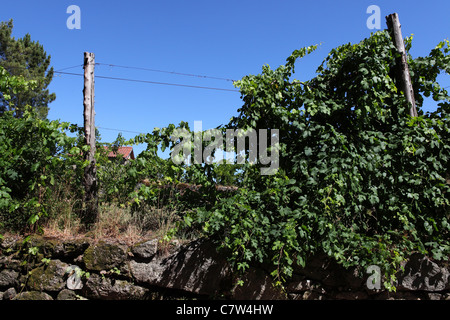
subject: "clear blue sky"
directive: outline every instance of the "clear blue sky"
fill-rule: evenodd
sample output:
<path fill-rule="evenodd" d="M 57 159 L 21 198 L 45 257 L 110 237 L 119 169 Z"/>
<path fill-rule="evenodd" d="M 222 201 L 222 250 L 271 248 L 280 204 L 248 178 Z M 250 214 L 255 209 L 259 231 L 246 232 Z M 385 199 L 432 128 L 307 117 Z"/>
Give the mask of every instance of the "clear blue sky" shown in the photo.
<path fill-rule="evenodd" d="M 316 69 L 331 49 L 345 43 L 356 43 L 369 36 L 374 31 L 367 28 L 366 21 L 372 15 L 365 12 L 370 5 L 377 5 L 381 10 L 381 29 L 386 29 L 385 16 L 396 11 L 399 15 L 404 37 L 414 34 L 412 56 L 426 56 L 436 44 L 450 36 L 449 0 L 407 1 L 366 0 L 324 1 L 265 0 L 149 1 L 107 1 L 61 0 L 49 1 L 23 0 L 18 1 L 3 1 L 0 8 L 0 22 L 14 18 L 13 36 L 22 37 L 28 32 L 32 39 L 40 42 L 51 57 L 51 64 L 56 70 L 79 65 L 65 72 L 82 73 L 83 51 L 95 52 L 95 62 L 235 79 L 239 79 L 248 74 L 260 73 L 262 65 L 269 64 L 273 69 L 283 63 L 293 50 L 314 44 L 322 43 L 318 50 L 297 64 L 295 78 L 303 80 L 312 78 Z M 228 122 L 242 104 L 239 92 L 233 92 L 120 81 L 96 78 L 95 86 L 96 125 L 102 128 L 122 129 L 124 138 L 133 138 L 136 134 L 125 131 L 151 132 L 154 127 L 163 127 L 171 123 L 177 124 L 181 121 L 188 121 L 192 129 L 194 121 L 201 120 L 205 130 Z M 56 74 L 49 88 L 58 97 L 50 106 L 49 118 L 83 125 L 83 77 Z M 98 65 L 95 70 L 95 75 L 229 89 L 235 89 L 230 81 L 202 78 Z M 71 14 L 65 12 L 70 5 L 77 5 L 81 10 L 81 29 L 67 29 L 66 22 Z M 118 131 L 100 129 L 103 142 L 111 142 L 117 137 Z M 450 85 L 450 76 L 444 76 L 441 83 Z M 142 150 L 142 146 L 134 149 L 138 153 Z"/>

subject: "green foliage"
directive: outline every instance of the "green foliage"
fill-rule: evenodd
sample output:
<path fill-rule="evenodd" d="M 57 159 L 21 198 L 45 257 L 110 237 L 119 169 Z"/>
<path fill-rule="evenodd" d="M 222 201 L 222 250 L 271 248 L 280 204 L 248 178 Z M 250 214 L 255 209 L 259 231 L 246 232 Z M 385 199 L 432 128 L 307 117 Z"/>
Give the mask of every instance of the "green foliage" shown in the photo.
<path fill-rule="evenodd" d="M 14 229 L 21 229 L 27 226 L 34 225 L 49 211 L 47 200 L 55 184 L 73 182 L 75 186 L 79 183 L 77 171 L 81 169 L 83 164 L 80 158 L 73 156 L 69 156 L 69 150 L 72 154 L 80 153 L 78 148 L 75 144 L 76 138 L 69 137 L 65 132 L 71 128 L 70 124 L 39 119 L 33 109 L 25 109 L 22 119 L 15 118 L 11 112 L 5 112 L 0 118 L 0 220 L 5 228 Z"/>
<path fill-rule="evenodd" d="M 14 94 L 20 91 L 28 90 L 28 88 L 33 89 L 35 85 L 35 81 L 25 81 L 22 76 L 11 76 L 4 68 L 0 66 L 0 92 L 5 100 L 10 100 L 12 95 L 5 93 L 10 91 Z"/>
<path fill-rule="evenodd" d="M 193 164 L 191 160 L 180 158 L 182 150 L 193 150 L 200 133 L 193 133 L 186 122 L 161 128 L 126 141 L 120 136 L 109 148 L 146 143 L 147 147 L 136 159 L 127 163 L 109 160 L 102 145 L 98 143 L 96 155 L 101 201 L 130 207 L 133 215 L 151 214 L 151 208 L 167 207 L 178 214 L 178 227 L 169 234 L 188 231 L 216 240 L 218 245 L 230 252 L 229 260 L 237 272 L 244 272 L 253 264 L 272 264 L 274 277 L 279 284 L 292 275 L 296 266 L 304 266 L 311 254 L 324 253 L 346 267 L 358 266 L 362 272 L 370 265 L 377 265 L 383 269 L 387 278 L 392 280 L 402 261 L 413 252 L 422 252 L 436 259 L 447 259 L 450 253 L 450 142 L 450 95 L 436 80 L 440 72 L 450 72 L 449 41 L 442 41 L 426 57 L 408 58 L 419 116 L 411 119 L 408 104 L 396 81 L 395 71 L 398 53 L 387 31 L 380 31 L 356 45 L 348 44 L 333 49 L 318 68 L 316 78 L 302 82 L 292 78 L 297 60 L 314 51 L 317 46 L 295 50 L 283 65 L 274 70 L 265 64 L 260 75 L 248 75 L 235 83 L 242 93 L 243 105 L 227 125 L 219 128 L 225 137 L 226 129 L 279 129 L 279 146 L 268 147 L 271 153 L 277 148 L 280 154 L 278 171 L 272 175 L 261 175 L 262 164 L 228 164 L 213 163 Z M 72 138 L 66 132 L 80 130 L 66 123 L 44 120 L 31 109 L 25 110 L 21 119 L 15 118 L 12 112 L 4 112 L 0 119 L 0 221 L 7 228 L 18 228 L 36 224 L 49 212 L 52 187 L 58 183 L 69 183 L 82 200 L 83 193 L 81 181 L 84 164 L 82 153 L 87 151 L 86 147 L 81 148 L 82 135 Z M 10 92 L 29 91 L 33 84 L 20 77 L 11 76 L 0 66 L 0 91 L 5 99 L 12 99 Z M 183 161 L 178 164 L 158 156 L 158 149 L 167 150 Z M 422 109 L 426 96 L 436 101 L 436 111 L 424 113 Z M 235 192 L 219 192 L 216 184 L 239 186 Z M 408 51 L 412 45 L 412 38 L 404 40 Z M 384 281 L 388 289 L 396 289 L 388 281 Z M 176 136 L 182 130 L 186 136 Z M 207 144 L 203 138 L 203 151 Z"/>
<path fill-rule="evenodd" d="M 217 200 L 211 208 L 203 207 L 184 218 L 184 226 L 198 225 L 205 235 L 216 239 L 221 247 L 228 248 L 232 254 L 230 260 L 237 270 L 245 271 L 251 264 L 271 262 L 274 266 L 273 276 L 281 281 L 292 274 L 295 265 L 304 265 L 311 254 L 323 252 L 346 267 L 359 266 L 363 272 L 367 266 L 375 264 L 383 269 L 388 279 L 392 279 L 402 260 L 414 251 L 431 255 L 436 259 L 448 258 L 450 251 L 449 237 L 450 231 L 450 194 L 449 179 L 450 157 L 449 130 L 450 96 L 435 80 L 440 71 L 450 71 L 449 41 L 441 42 L 428 56 L 409 60 L 419 115 L 411 119 L 408 114 L 409 107 L 395 80 L 395 61 L 398 54 L 387 31 L 380 31 L 358 44 L 347 44 L 332 50 L 317 70 L 317 77 L 303 83 L 291 78 L 296 60 L 313 51 L 315 46 L 294 51 L 285 64 L 274 70 L 265 64 L 261 74 L 246 76 L 235 84 L 240 88 L 244 104 L 239 110 L 239 115 L 230 121 L 228 128 L 278 128 L 280 133 L 280 169 L 275 176 L 259 176 L 258 166 L 245 166 L 243 187 L 233 197 Z M 425 97 L 431 94 L 438 103 L 437 111 L 424 114 L 421 108 Z M 407 49 L 411 48 L 411 39 L 406 39 Z"/>
<path fill-rule="evenodd" d="M 31 90 L 25 87 L 20 90 L 13 90 L 14 85 L 8 90 L 0 89 L 0 114 L 6 111 L 14 111 L 15 117 L 22 117 L 27 105 L 34 108 L 39 118 L 46 118 L 48 113 L 48 105 L 56 98 L 55 94 L 49 92 L 48 87 L 53 77 L 53 67 L 50 67 L 50 61 L 51 57 L 47 55 L 42 45 L 38 42 L 32 41 L 30 35 L 26 34 L 23 38 L 16 39 L 11 36 L 13 27 L 13 21 L 0 22 L 0 66 L 6 69 L 12 75 L 21 76 L 28 81 L 33 80 L 35 86 Z"/>
<path fill-rule="evenodd" d="M 17 119 L 18 111 L 6 111 L 5 105 L 9 105 L 11 110 L 14 103 L 12 101 L 25 92 L 30 92 L 39 87 L 38 81 L 32 80 L 28 81 L 22 76 L 12 76 L 0 65 L 0 94 L 2 101 L 2 107 L 0 121 L 0 226 L 10 229 L 21 229 L 26 226 L 35 225 L 39 219 L 47 214 L 48 208 L 46 201 L 52 188 L 59 179 L 70 179 L 71 173 L 67 166 L 73 165 L 75 157 L 64 162 L 61 154 L 64 150 L 73 146 L 73 139 L 68 138 L 63 131 L 69 129 L 69 124 L 42 120 L 38 116 L 35 109 L 22 105 L 20 113 L 23 119 Z M 2 56 L 5 56 L 4 52 L 6 44 L 2 39 Z M 1 36 L 4 37 L 4 25 L 2 24 Z"/>
<path fill-rule="evenodd" d="M 216 183 L 220 185 L 229 186 L 240 186 L 243 181 L 243 166 L 238 164 L 230 163 L 225 163 L 221 164 L 212 164 L 212 170 L 214 173 L 214 178 Z"/>

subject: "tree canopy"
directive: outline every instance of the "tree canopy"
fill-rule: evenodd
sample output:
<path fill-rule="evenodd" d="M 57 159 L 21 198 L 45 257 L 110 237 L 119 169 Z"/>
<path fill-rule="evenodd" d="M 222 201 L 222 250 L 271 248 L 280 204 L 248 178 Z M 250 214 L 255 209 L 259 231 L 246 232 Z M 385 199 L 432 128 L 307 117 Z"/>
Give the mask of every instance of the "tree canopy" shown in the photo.
<path fill-rule="evenodd" d="M 12 37 L 13 23 L 12 18 L 9 22 L 0 22 L 0 65 L 11 75 L 21 76 L 26 80 L 34 80 L 36 85 L 32 90 L 25 90 L 15 91 L 11 88 L 5 91 L 9 96 L 9 100 L 5 98 L 4 93 L 0 93 L 0 114 L 6 111 L 13 111 L 15 117 L 22 117 L 26 106 L 28 105 L 34 108 L 41 119 L 46 118 L 49 110 L 49 104 L 56 99 L 55 93 L 50 93 L 48 87 L 53 77 L 53 67 L 50 67 L 51 56 L 46 53 L 43 46 L 39 42 L 31 41 L 31 37 L 28 33 L 22 38 L 16 39 Z"/>

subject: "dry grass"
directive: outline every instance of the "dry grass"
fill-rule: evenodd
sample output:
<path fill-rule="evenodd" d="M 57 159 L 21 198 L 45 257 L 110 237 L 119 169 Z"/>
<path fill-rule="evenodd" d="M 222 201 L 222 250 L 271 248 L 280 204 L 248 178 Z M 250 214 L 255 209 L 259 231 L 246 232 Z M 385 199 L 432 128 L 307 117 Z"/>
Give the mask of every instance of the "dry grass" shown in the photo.
<path fill-rule="evenodd" d="M 133 212 L 130 207 L 120 204 L 115 201 L 111 203 L 102 203 L 99 207 L 99 215 L 96 223 L 87 230 L 83 224 L 79 214 L 83 206 L 81 199 L 80 201 L 79 191 L 71 188 L 75 183 L 56 183 L 49 192 L 45 202 L 45 208 L 47 215 L 39 221 L 40 228 L 43 232 L 45 237 L 64 239 L 90 238 L 94 241 L 104 239 L 109 239 L 129 243 L 133 243 L 150 238 L 162 238 L 169 230 L 175 226 L 175 222 L 179 219 L 179 215 L 175 209 L 169 207 L 158 203 L 153 206 L 143 203 L 138 209 Z"/>
<path fill-rule="evenodd" d="M 42 227 L 45 236 L 55 238 L 66 239 L 70 239 L 82 237 L 87 237 L 93 240 L 109 239 L 130 244 L 138 242 L 148 238 L 161 238 L 172 228 L 173 228 L 178 217 L 175 210 L 172 210 L 165 207 L 161 208 L 143 208 L 138 212 L 132 213 L 129 207 L 122 206 L 115 204 L 102 204 L 99 208 L 99 214 L 98 221 L 87 231 L 85 231 L 79 217 L 70 210 L 61 210 L 59 214 L 53 214 L 45 223 Z"/>
<path fill-rule="evenodd" d="M 42 229 L 51 236 L 57 236 L 66 238 L 78 236 L 82 228 L 80 219 L 76 213 L 77 207 L 81 206 L 81 203 L 74 191 L 70 189 L 70 184 L 61 183 L 54 185 L 50 193 L 50 197 L 46 206 L 48 215 Z"/>

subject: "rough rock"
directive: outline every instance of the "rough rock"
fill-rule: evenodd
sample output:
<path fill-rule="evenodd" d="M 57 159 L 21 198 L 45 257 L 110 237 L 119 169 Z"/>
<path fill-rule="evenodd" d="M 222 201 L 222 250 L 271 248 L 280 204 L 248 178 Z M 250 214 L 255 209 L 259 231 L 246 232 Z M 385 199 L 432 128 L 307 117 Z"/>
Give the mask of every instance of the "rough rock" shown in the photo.
<path fill-rule="evenodd" d="M 53 249 L 53 256 L 57 258 L 64 259 L 73 259 L 79 256 L 84 253 L 85 250 L 89 247 L 89 243 L 87 241 L 83 240 L 74 240 L 72 241 L 66 241 L 59 243 L 55 244 L 54 248 Z"/>
<path fill-rule="evenodd" d="M 83 291 L 84 295 L 89 298 L 93 299 L 112 300 L 139 300 L 144 299 L 148 291 L 147 289 L 135 285 L 127 281 L 123 280 L 116 280 L 103 277 L 96 274 L 92 274 L 89 278 Z"/>
<path fill-rule="evenodd" d="M 426 298 L 427 296 L 428 300 L 440 300 L 442 299 L 442 295 L 437 293 L 426 293 Z"/>
<path fill-rule="evenodd" d="M 39 267 L 32 270 L 27 283 L 28 287 L 32 290 L 39 291 L 58 291 L 62 290 L 65 286 L 64 276 L 65 276 L 68 264 L 64 263 L 59 260 L 51 260 L 49 263 Z"/>
<path fill-rule="evenodd" d="M 53 298 L 48 294 L 44 292 L 34 291 L 26 291 L 28 292 L 23 292 L 16 295 L 15 300 L 53 300 Z"/>
<path fill-rule="evenodd" d="M 276 287 L 273 282 L 271 277 L 266 272 L 261 269 L 252 269 L 246 273 L 242 279 L 243 281 L 243 285 L 239 285 L 235 287 L 232 293 L 232 298 L 238 300 L 252 299 L 257 300 L 278 300 L 287 299 L 285 294 L 280 287 Z"/>
<path fill-rule="evenodd" d="M 14 289 L 16 288 L 10 288 L 6 290 L 3 294 L 3 300 L 11 300 L 15 298 L 17 294 L 16 290 Z"/>
<path fill-rule="evenodd" d="M 335 287 L 344 286 L 351 288 L 359 288 L 364 283 L 364 279 L 358 275 L 358 270 L 355 268 L 347 270 L 332 259 L 324 254 L 318 254 L 308 258 L 305 267 L 295 266 L 294 271 L 295 274 L 304 276 L 312 280 L 320 281 L 323 285 Z"/>
<path fill-rule="evenodd" d="M 138 282 L 145 283 L 151 285 L 157 285 L 161 280 L 162 275 L 166 268 L 163 263 L 159 260 L 155 261 L 151 261 L 147 263 L 142 263 L 131 260 L 130 265 L 131 272 L 133 276 Z"/>
<path fill-rule="evenodd" d="M 64 290 L 60 291 L 56 299 L 57 300 L 78 300 L 77 295 L 74 291 L 66 289 L 62 289 Z"/>
<path fill-rule="evenodd" d="M 13 250 L 17 249 L 18 246 L 21 241 L 18 239 L 19 238 L 6 236 L 0 239 L 0 248 L 3 249 L 9 249 Z"/>
<path fill-rule="evenodd" d="M 366 292 L 360 291 L 343 291 L 345 292 L 340 292 L 336 294 L 334 298 L 338 300 L 364 300 L 368 298 L 368 294 Z"/>
<path fill-rule="evenodd" d="M 88 270 L 98 271 L 105 270 L 109 270 L 115 267 L 119 267 L 127 258 L 126 249 L 121 245 L 103 242 L 99 242 L 98 244 L 92 245 L 84 252 L 83 260 Z"/>
<path fill-rule="evenodd" d="M 134 256 L 141 258 L 150 258 L 154 256 L 157 252 L 158 248 L 158 239 L 154 239 L 152 240 L 146 241 L 142 243 L 140 243 L 132 247 L 131 250 Z"/>
<path fill-rule="evenodd" d="M 214 296 L 220 292 L 226 291 L 231 283 L 231 274 L 227 262 L 216 250 L 215 246 L 211 243 L 198 240 L 181 247 L 179 251 L 164 258 L 155 259 L 147 263 L 140 263 L 135 261 L 131 261 L 130 266 L 131 272 L 134 278 L 139 282 L 155 286 L 166 288 L 177 289 L 202 295 Z"/>
<path fill-rule="evenodd" d="M 321 293 L 314 290 L 306 290 L 302 295 L 297 298 L 299 300 L 325 300 L 325 295 Z"/>
<path fill-rule="evenodd" d="M 20 268 L 22 261 L 21 261 L 10 256 L 4 256 L 0 258 L 0 267 L 6 269 L 15 269 L 13 270 Z"/>
<path fill-rule="evenodd" d="M 289 279 L 283 290 L 273 286 L 270 271 L 271 265 L 253 266 L 238 279 L 243 281 L 243 285 L 236 286 L 237 280 L 226 259 L 230 252 L 218 252 L 214 243 L 205 239 L 199 239 L 183 244 L 177 241 L 160 243 L 155 239 L 150 239 L 132 246 L 103 242 L 89 245 L 83 240 L 72 244 L 70 240 L 58 241 L 54 239 L 44 242 L 37 237 L 33 243 L 40 251 L 36 254 L 30 254 L 28 248 L 19 246 L 23 241 L 4 241 L 0 250 L 0 299 L 32 299 L 39 300 L 55 298 L 61 300 L 97 299 L 101 300 L 156 299 L 168 299 L 180 297 L 192 298 L 263 299 L 269 300 L 278 299 L 309 300 L 339 299 L 352 300 L 364 299 L 377 300 L 450 300 L 450 270 L 448 261 L 436 261 L 419 254 L 414 254 L 403 265 L 404 269 L 397 274 L 396 292 L 388 292 L 383 285 L 377 290 L 368 289 L 366 281 L 368 275 L 364 270 L 352 269 L 346 269 L 325 255 L 315 255 L 306 260 L 306 267 L 294 266 L 293 277 Z M 70 269 L 79 269 L 81 275 L 71 277 Z M 7 245 L 15 246 L 18 250 L 13 250 Z"/>
<path fill-rule="evenodd" d="M 15 285 L 19 275 L 17 271 L 5 269 L 1 271 L 0 272 L 0 287 L 11 287 Z"/>
<path fill-rule="evenodd" d="M 440 291 L 450 289 L 449 276 L 449 270 L 440 266 L 422 254 L 413 254 L 404 266 L 404 272 L 402 272 L 398 278 L 398 286 L 400 290 L 405 290 Z"/>
<path fill-rule="evenodd" d="M 287 291 L 293 293 L 299 293 L 310 290 L 311 291 L 313 290 L 318 292 L 323 293 L 324 290 L 319 283 L 315 281 L 311 281 L 310 279 L 302 279 L 304 280 L 292 281 L 287 285 Z"/>

